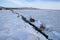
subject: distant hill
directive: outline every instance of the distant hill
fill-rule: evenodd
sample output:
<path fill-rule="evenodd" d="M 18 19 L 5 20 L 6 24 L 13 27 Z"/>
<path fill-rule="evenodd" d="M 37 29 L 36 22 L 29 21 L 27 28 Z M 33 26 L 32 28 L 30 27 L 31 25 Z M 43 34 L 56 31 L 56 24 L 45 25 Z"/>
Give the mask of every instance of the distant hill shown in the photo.
<path fill-rule="evenodd" d="M 1 6 L 0 6 L 0 8 L 5 8 Z"/>
<path fill-rule="evenodd" d="M 11 7 L 4 7 L 0 6 L 0 10 L 38 10 L 49 11 L 60 11 L 60 10 L 52 9 L 42 9 L 38 8 L 28 7 L 19 7 L 21 8 L 13 7 L 15 8 Z"/>
<path fill-rule="evenodd" d="M 11 9 L 16 10 L 39 10 L 39 8 L 38 8 L 26 7 L 17 8 L 13 8 L 1 7 L 0 5 L 0 10 L 13 10 Z"/>

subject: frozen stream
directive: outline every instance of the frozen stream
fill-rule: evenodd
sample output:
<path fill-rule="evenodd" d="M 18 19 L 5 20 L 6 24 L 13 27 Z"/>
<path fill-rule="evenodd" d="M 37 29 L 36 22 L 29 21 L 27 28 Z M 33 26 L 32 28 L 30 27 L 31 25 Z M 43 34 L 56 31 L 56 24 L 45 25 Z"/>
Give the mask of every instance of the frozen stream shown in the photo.
<path fill-rule="evenodd" d="M 20 16 L 19 18 L 17 17 L 18 15 L 13 13 L 9 10 L 0 10 L 0 40 L 41 40 L 39 39 L 43 40 L 47 40 L 43 35 L 39 33 L 37 35 L 36 31 L 31 27 L 33 26 L 31 26 L 27 23 L 24 22 L 21 18 Z M 24 16 L 28 19 L 31 17 L 32 17 L 37 20 L 41 21 L 42 24 L 43 22 L 46 26 L 46 28 L 50 29 L 47 31 L 48 30 L 43 31 L 48 35 L 49 35 L 49 38 L 55 40 L 60 40 L 60 14 L 59 16 L 60 12 L 60 11 L 56 11 L 46 10 L 13 10 L 17 13 L 19 13 L 19 15 L 23 15 Z M 38 25 L 38 24 L 37 23 L 37 25 Z M 40 36 L 39 37 L 39 35 L 40 35 Z"/>

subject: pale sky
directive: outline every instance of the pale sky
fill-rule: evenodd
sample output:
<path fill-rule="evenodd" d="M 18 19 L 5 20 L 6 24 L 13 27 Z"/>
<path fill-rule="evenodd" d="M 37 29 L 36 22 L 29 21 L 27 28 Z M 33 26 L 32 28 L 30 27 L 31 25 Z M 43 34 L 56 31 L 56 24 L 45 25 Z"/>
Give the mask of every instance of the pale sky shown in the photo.
<path fill-rule="evenodd" d="M 60 0 L 0 0 L 0 6 L 9 7 L 31 7 L 43 9 L 55 9 L 60 10 Z"/>

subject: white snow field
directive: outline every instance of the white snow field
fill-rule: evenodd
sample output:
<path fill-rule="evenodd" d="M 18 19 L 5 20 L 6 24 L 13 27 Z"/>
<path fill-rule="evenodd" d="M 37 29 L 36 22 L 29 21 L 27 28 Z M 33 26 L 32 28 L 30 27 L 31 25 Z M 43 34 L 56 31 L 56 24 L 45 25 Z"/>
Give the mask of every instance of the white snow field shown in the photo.
<path fill-rule="evenodd" d="M 0 10 L 0 40 L 49 40 L 47 39 L 40 33 L 35 30 L 34 29 L 32 26 L 22 20 L 21 17 L 17 17 L 18 15 L 18 14 L 15 14 L 15 13 L 19 13 L 20 16 L 21 15 L 22 15 L 27 18 L 28 21 L 30 17 L 34 17 L 32 18 L 36 19 L 36 22 L 32 24 L 35 24 L 39 29 L 40 24 L 43 23 L 46 25 L 46 28 L 43 32 L 47 34 L 49 39 L 52 40 L 60 40 L 60 11 L 58 10 L 59 11 L 47 10 L 14 10 L 14 13 L 13 12 L 9 10 Z"/>

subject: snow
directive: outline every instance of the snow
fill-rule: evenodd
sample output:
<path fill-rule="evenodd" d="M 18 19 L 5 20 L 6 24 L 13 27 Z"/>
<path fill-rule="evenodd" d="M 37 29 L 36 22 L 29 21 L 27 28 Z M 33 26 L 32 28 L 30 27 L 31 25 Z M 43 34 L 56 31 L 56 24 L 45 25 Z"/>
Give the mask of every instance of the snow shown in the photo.
<path fill-rule="evenodd" d="M 44 32 L 48 35 L 49 39 L 58 40 L 60 40 L 60 26 L 59 28 L 60 24 L 60 18 L 58 17 L 60 17 L 59 13 L 60 13 L 59 11 L 55 11 L 43 10 L 14 10 L 14 13 L 13 13 L 9 10 L 0 10 L 0 40 L 49 40 L 47 39 L 41 34 L 35 30 L 34 30 L 32 26 L 27 23 L 24 22 L 21 18 L 20 16 L 18 19 L 17 15 L 18 17 L 18 14 L 13 14 L 15 13 L 19 13 L 19 15 L 22 15 L 27 18 L 28 21 L 30 17 L 33 17 L 35 19 L 37 20 L 33 23 L 33 24 L 37 26 L 39 28 L 40 28 L 40 24 L 43 23 L 46 25 L 46 29 L 42 32 Z"/>

